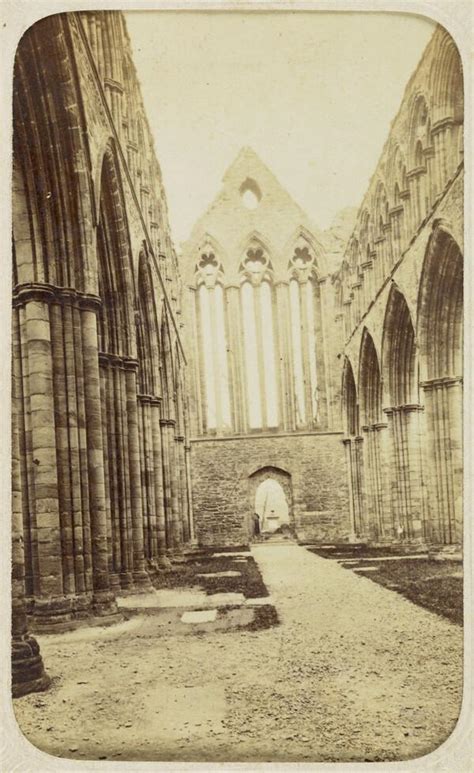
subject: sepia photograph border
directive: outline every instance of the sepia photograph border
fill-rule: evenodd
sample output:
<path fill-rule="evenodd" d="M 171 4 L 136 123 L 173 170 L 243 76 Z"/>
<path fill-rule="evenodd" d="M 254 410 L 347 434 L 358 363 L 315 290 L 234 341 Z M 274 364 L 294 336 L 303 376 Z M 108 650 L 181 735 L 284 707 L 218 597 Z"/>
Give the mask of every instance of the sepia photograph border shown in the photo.
<path fill-rule="evenodd" d="M 472 477 L 472 425 L 469 419 L 474 413 L 472 393 L 473 294 L 472 181 L 473 147 L 473 32 L 474 0 L 309 0 L 305 2 L 240 2 L 236 0 L 166 2 L 122 0 L 0 0 L 2 55 L 2 104 L 1 119 L 3 142 L 1 157 L 2 203 L 0 218 L 4 258 L 1 284 L 0 387 L 1 410 L 0 415 L 1 440 L 0 488 L 2 495 L 2 509 L 0 563 L 0 590 L 3 614 L 1 629 L 0 672 L 0 769 L 6 773 L 21 771 L 73 771 L 228 770 L 286 769 L 350 771 L 445 771 L 462 773 L 474 770 L 472 733 L 473 717 L 472 557 L 473 522 L 469 512 L 474 496 Z M 11 178 L 12 92 L 13 63 L 16 47 L 23 33 L 38 20 L 49 15 L 79 10 L 166 11 L 199 11 L 246 12 L 311 11 L 369 13 L 381 12 L 417 15 L 441 24 L 450 33 L 458 47 L 464 69 L 465 141 L 465 197 L 464 212 L 465 256 L 464 293 L 466 300 L 464 316 L 464 475 L 464 686 L 461 713 L 454 731 L 440 747 L 420 758 L 398 762 L 342 763 L 273 763 L 153 762 L 79 761 L 51 756 L 36 747 L 22 734 L 13 714 L 10 683 L 11 563 L 10 397 L 11 223 Z"/>

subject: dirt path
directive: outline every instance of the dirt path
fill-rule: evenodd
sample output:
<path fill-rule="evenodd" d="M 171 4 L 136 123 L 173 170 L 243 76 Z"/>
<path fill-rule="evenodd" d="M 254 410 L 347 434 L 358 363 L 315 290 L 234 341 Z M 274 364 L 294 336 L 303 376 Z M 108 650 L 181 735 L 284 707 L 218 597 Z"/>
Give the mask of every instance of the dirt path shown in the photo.
<path fill-rule="evenodd" d="M 79 759 L 153 760 L 291 760 L 311 761 L 404 759 L 419 756 L 436 748 L 452 731 L 459 712 L 462 676 L 462 629 L 352 572 L 292 544 L 255 546 L 252 550 L 280 615 L 281 626 L 251 633 L 237 630 L 194 635 L 165 635 L 153 616 L 141 616 L 107 629 L 96 628 L 39 638 L 48 669 L 56 681 L 52 690 L 14 701 L 19 724 L 31 742 L 51 754 Z"/>

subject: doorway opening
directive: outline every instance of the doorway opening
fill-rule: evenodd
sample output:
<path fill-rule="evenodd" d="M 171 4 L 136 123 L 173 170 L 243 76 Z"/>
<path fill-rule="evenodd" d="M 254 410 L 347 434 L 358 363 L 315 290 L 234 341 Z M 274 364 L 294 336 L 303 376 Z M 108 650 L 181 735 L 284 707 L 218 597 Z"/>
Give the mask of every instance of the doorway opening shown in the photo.
<path fill-rule="evenodd" d="M 272 466 L 268 466 L 255 471 L 249 478 L 250 489 L 249 526 L 250 538 L 256 538 L 260 532 L 263 537 L 268 537 L 273 534 L 285 532 L 292 533 L 293 517 L 291 476 L 284 470 Z"/>
<path fill-rule="evenodd" d="M 278 481 L 268 478 L 258 486 L 255 497 L 255 511 L 258 515 L 260 520 L 260 531 L 262 534 L 273 533 L 285 524 L 289 526 L 289 509 L 284 490 Z"/>

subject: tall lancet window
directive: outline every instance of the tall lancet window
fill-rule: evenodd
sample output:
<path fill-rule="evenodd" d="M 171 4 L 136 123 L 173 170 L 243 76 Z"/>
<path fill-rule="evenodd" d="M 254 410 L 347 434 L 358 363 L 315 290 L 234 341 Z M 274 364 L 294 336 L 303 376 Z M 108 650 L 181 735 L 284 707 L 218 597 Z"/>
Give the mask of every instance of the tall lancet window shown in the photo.
<path fill-rule="evenodd" d="M 229 390 L 229 377 L 224 306 L 224 291 L 222 285 L 222 268 L 213 251 L 209 248 L 201 253 L 197 268 L 198 298 L 200 329 L 200 337 L 201 360 L 203 364 L 203 395 L 205 407 L 206 428 L 213 431 L 231 429 L 231 412 Z"/>
<path fill-rule="evenodd" d="M 276 363 L 276 348 L 274 330 L 273 297 L 271 281 L 272 267 L 262 246 L 258 243 L 252 243 L 248 249 L 240 268 L 242 275 L 241 297 L 246 387 L 247 393 L 247 421 L 250 429 L 275 428 L 279 425 L 277 372 Z"/>
<path fill-rule="evenodd" d="M 314 268 L 315 258 L 312 250 L 301 238 L 289 263 L 290 277 L 290 300 L 292 359 L 295 402 L 294 406 L 296 425 L 301 427 L 319 422 L 319 412 L 316 319 L 315 299 L 320 294 Z"/>

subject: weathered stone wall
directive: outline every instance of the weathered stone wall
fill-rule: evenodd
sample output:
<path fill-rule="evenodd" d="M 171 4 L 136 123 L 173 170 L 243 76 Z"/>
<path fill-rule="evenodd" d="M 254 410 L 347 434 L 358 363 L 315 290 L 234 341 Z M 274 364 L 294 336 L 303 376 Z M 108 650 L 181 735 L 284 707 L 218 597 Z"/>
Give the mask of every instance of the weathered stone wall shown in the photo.
<path fill-rule="evenodd" d="M 191 536 L 188 427 L 184 358 L 180 338 L 180 284 L 176 255 L 172 244 L 161 174 L 144 111 L 123 16 L 116 12 L 51 15 L 27 30 L 18 47 L 14 75 L 13 136 L 13 368 L 12 409 L 15 450 L 13 457 L 14 522 L 13 647 L 14 692 L 21 694 L 46 683 L 37 645 L 28 635 L 28 625 L 36 630 L 73 627 L 88 618 L 116 619 L 116 594 L 150 587 L 150 578 Z"/>
<path fill-rule="evenodd" d="M 254 510 L 253 491 L 250 478 L 258 469 L 272 466 L 291 475 L 293 513 L 290 506 L 290 521 L 294 526 L 299 539 L 322 541 L 348 539 L 350 531 L 348 496 L 344 458 L 344 449 L 340 433 L 313 433 L 229 438 L 216 440 L 197 440 L 192 443 L 192 481 L 196 536 L 200 544 L 234 545 L 247 543 L 252 533 L 252 518 Z"/>
<path fill-rule="evenodd" d="M 273 330 L 278 401 L 278 425 L 262 422 L 262 429 L 278 427 L 279 431 L 308 430 L 340 430 L 340 370 L 333 342 L 340 333 L 334 318 L 334 293 L 330 275 L 337 257 L 338 242 L 333 233 L 325 234 L 318 229 L 251 148 L 243 148 L 224 175 L 221 189 L 209 208 L 196 223 L 188 240 L 183 246 L 181 262 L 187 297 L 184 312 L 186 320 L 186 345 L 189 361 L 193 435 L 222 435 L 241 434 L 256 427 L 250 424 L 246 378 L 246 358 L 242 298 L 246 283 L 251 283 L 257 297 L 263 284 L 268 285 L 273 311 Z M 203 287 L 208 288 L 210 303 L 216 286 L 223 294 L 225 310 L 225 342 L 229 376 L 230 420 L 218 420 L 211 428 L 206 421 L 208 402 L 219 402 L 214 396 L 209 397 L 205 373 L 209 365 L 202 350 L 203 320 L 201 291 Z M 295 349 L 290 285 L 297 280 L 301 311 L 300 322 L 305 396 L 304 411 L 297 411 L 297 367 L 294 360 Z M 268 336 L 257 312 L 254 326 L 261 351 Z M 313 287 L 314 320 L 312 324 L 307 320 L 307 297 L 308 283 Z M 258 252 L 266 265 L 259 274 L 247 257 Z M 313 340 L 313 333 L 316 379 L 312 377 L 307 340 Z M 248 190 L 256 193 L 255 209 L 245 206 L 245 194 Z M 314 412 L 313 395 L 317 388 L 318 410 Z"/>
<path fill-rule="evenodd" d="M 455 43 L 441 26 L 435 32 L 409 82 L 361 207 L 338 274 L 334 278 L 337 302 L 336 319 L 342 331 L 343 394 L 351 517 L 355 537 L 363 539 L 454 544 L 462 542 L 462 476 L 463 204 L 463 68 Z"/>

